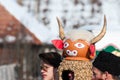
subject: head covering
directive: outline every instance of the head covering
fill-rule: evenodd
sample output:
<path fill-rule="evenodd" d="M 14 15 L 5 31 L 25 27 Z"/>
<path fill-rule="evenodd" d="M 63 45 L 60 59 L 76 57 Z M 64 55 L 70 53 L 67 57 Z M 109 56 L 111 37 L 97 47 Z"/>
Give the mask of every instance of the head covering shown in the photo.
<path fill-rule="evenodd" d="M 119 76 L 120 74 L 120 57 L 118 57 L 114 55 L 109 52 L 104 51 L 100 51 L 100 53 L 98 55 L 95 59 L 93 63 L 93 66 L 97 68 L 103 72 L 107 71 L 109 73 L 115 76 Z"/>
<path fill-rule="evenodd" d="M 62 60 L 61 55 L 59 53 L 55 52 L 49 52 L 47 53 L 41 53 L 39 54 L 39 58 L 43 60 L 45 62 L 51 65 L 55 68 L 57 68 Z"/>
<path fill-rule="evenodd" d="M 120 50 L 114 45 L 110 45 L 106 46 L 106 47 L 101 50 L 103 50 L 107 52 L 109 52 L 117 56 L 120 56 Z M 96 51 L 96 55 L 98 55 L 100 51 Z"/>

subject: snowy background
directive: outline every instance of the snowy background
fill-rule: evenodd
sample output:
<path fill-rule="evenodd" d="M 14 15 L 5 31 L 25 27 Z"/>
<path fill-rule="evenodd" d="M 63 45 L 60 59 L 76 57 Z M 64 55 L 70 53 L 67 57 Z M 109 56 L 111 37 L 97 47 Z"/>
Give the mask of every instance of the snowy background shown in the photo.
<path fill-rule="evenodd" d="M 56 19 L 56 17 L 59 17 L 64 26 L 64 28 L 65 32 L 66 32 L 72 29 L 84 29 L 92 31 L 95 35 L 99 34 L 99 30 L 100 32 L 103 25 L 103 16 L 106 15 L 107 21 L 107 32 L 103 39 L 97 43 L 96 44 L 96 48 L 99 49 L 100 49 L 110 44 L 112 44 L 116 46 L 116 47 L 120 49 L 120 37 L 119 39 L 120 31 L 120 15 L 119 17 L 120 11 L 120 0 L 39 0 L 40 4 L 37 5 L 40 5 L 39 10 L 39 15 L 35 9 L 34 11 L 36 4 L 35 0 L 21 0 L 24 2 L 23 5 L 23 6 L 18 5 L 17 0 L 0 0 L 0 4 L 1 4 L 14 16 L 22 23 L 33 33 L 34 33 L 36 37 L 44 43 L 48 43 L 51 44 L 51 40 L 58 38 L 58 25 Z M 92 1 L 94 2 L 92 4 L 90 1 Z M 95 2 L 93 1 L 97 1 L 98 2 Z M 29 8 L 27 7 L 30 6 Z"/>

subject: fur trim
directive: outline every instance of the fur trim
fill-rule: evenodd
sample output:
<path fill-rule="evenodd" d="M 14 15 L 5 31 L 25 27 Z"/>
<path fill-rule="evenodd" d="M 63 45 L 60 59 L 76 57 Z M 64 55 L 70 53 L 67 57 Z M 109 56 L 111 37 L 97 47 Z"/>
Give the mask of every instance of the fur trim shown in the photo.
<path fill-rule="evenodd" d="M 93 33 L 90 32 L 86 30 L 73 30 L 69 32 L 66 34 L 66 39 L 70 39 L 74 41 L 75 40 L 80 39 L 84 40 L 88 42 L 90 42 L 94 37 Z"/>

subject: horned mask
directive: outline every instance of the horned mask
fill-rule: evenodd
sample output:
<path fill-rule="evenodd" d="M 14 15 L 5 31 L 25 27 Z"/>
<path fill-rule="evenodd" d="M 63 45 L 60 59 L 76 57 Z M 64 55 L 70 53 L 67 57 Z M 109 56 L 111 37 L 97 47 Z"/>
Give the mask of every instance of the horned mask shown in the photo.
<path fill-rule="evenodd" d="M 59 36 L 61 40 L 54 40 L 52 41 L 55 47 L 59 49 L 62 49 L 63 51 L 63 55 L 66 59 L 70 59 L 75 60 L 73 59 L 78 60 L 84 60 L 93 59 L 95 56 L 95 43 L 102 39 L 103 35 L 104 36 L 106 32 L 106 18 L 104 15 L 104 24 L 102 29 L 100 33 L 95 37 L 94 37 L 93 33 L 92 33 L 88 31 L 77 31 L 79 30 L 75 31 L 71 31 L 68 35 L 69 36 L 65 36 L 63 28 L 61 23 L 59 19 L 57 18 L 58 23 L 59 27 Z"/>
<path fill-rule="evenodd" d="M 57 18 L 58 23 L 59 27 L 59 34 L 60 40 L 58 39 L 52 41 L 53 44 L 56 48 L 64 50 L 62 54 L 64 58 L 62 62 L 61 62 L 59 67 L 58 70 L 59 76 L 59 80 L 69 80 L 65 73 L 63 72 L 67 72 L 69 71 L 73 72 L 74 75 L 72 76 L 72 80 L 92 80 L 92 62 L 91 64 L 90 60 L 94 59 L 95 55 L 96 57 L 95 48 L 95 43 L 102 39 L 106 32 L 106 18 L 104 15 L 104 23 L 103 27 L 101 31 L 96 37 L 90 32 L 86 30 L 82 31 L 84 30 L 74 30 L 70 32 L 66 35 L 65 36 L 64 31 L 61 23 L 59 19 Z"/>

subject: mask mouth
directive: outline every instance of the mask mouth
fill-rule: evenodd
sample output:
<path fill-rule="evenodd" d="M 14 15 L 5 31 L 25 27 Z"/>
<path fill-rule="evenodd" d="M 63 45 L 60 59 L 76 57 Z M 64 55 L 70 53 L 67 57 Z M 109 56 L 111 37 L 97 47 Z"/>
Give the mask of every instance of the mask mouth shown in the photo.
<path fill-rule="evenodd" d="M 63 70 L 62 75 L 62 80 L 74 80 L 74 72 L 70 70 Z"/>
<path fill-rule="evenodd" d="M 75 56 L 71 57 L 72 56 L 68 57 L 65 57 L 65 60 L 70 60 L 77 61 L 75 60 L 82 61 L 80 60 L 85 61 L 89 61 L 89 59 L 88 58 L 80 57 L 73 57 Z"/>

